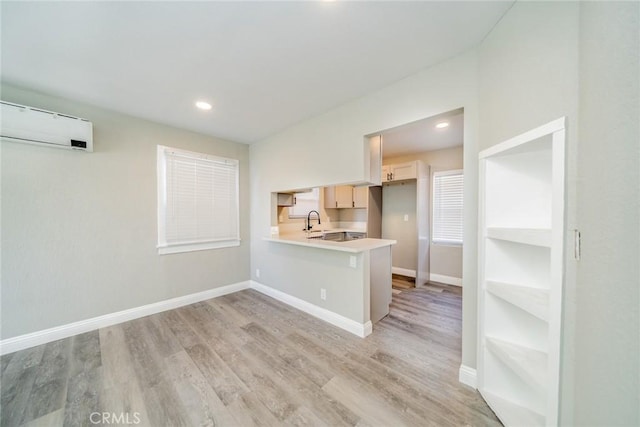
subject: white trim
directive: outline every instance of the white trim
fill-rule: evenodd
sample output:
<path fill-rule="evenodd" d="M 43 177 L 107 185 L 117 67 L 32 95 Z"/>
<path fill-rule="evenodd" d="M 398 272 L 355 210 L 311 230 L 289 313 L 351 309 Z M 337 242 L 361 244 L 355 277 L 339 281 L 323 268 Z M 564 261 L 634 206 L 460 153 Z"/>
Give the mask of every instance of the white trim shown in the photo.
<path fill-rule="evenodd" d="M 476 369 L 471 368 L 461 363 L 459 370 L 459 382 L 464 384 L 475 389 L 477 388 L 477 373 Z"/>
<path fill-rule="evenodd" d="M 175 298 L 120 311 L 64 325 L 6 339 L 0 341 L 0 355 L 6 354 L 87 332 L 165 311 L 239 291 L 250 288 L 250 281 L 245 281 Z"/>
<path fill-rule="evenodd" d="M 0 341 L 0 355 L 7 354 L 87 332 L 184 306 L 251 288 L 266 295 L 356 335 L 363 338 L 372 333 L 372 324 L 370 320 L 363 324 L 335 313 L 254 281 L 245 281 L 200 292 L 116 312 L 39 331 L 5 339 Z"/>
<path fill-rule="evenodd" d="M 190 252 L 204 250 L 216 249 L 240 246 L 240 239 L 234 239 L 232 240 L 217 241 L 185 244 L 180 244 L 161 246 L 157 247 L 159 255 Z"/>
<path fill-rule="evenodd" d="M 443 176 L 463 174 L 463 169 L 445 169 L 443 170 L 434 170 L 432 173 L 433 176 Z"/>
<path fill-rule="evenodd" d="M 455 277 L 442 275 L 433 273 L 430 273 L 429 278 L 430 282 L 431 281 L 452 285 L 457 286 L 462 286 L 462 278 Z"/>
<path fill-rule="evenodd" d="M 479 153 L 479 158 L 482 159 L 507 151 L 521 145 L 565 129 L 565 116 L 531 130 L 488 148 Z"/>
<path fill-rule="evenodd" d="M 416 270 L 413 270 L 396 267 L 392 267 L 392 274 L 395 274 L 413 278 L 416 278 Z"/>
<path fill-rule="evenodd" d="M 282 302 L 349 332 L 362 338 L 366 337 L 372 333 L 372 324 L 370 320 L 362 324 L 338 314 L 293 296 L 251 280 L 250 283 L 250 288 Z"/>

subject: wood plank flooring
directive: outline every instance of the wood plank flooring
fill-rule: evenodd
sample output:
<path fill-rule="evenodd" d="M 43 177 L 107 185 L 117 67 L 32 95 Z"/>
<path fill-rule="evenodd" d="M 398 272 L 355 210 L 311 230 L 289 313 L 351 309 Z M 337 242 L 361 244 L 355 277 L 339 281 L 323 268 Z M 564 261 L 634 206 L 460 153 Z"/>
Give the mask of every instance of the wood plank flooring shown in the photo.
<path fill-rule="evenodd" d="M 340 426 L 498 426 L 499 422 L 477 392 L 459 383 L 461 311 L 461 290 L 447 285 L 431 284 L 394 293 L 390 315 L 376 324 L 372 336 L 361 339 L 252 290 L 247 290 L 3 356 L 1 362 L 0 426 L 63 426 L 120 425 L 171 426 L 273 426 L 287 425 Z"/>
<path fill-rule="evenodd" d="M 406 289 L 415 288 L 415 279 L 413 278 L 401 275 L 393 274 L 392 277 L 392 288 L 402 290 Z"/>

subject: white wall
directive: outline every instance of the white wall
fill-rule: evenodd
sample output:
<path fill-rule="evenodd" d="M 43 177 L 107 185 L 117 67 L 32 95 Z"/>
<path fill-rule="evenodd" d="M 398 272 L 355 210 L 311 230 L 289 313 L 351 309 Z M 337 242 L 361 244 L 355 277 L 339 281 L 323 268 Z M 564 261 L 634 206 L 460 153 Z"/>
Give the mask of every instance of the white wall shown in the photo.
<path fill-rule="evenodd" d="M 560 425 L 638 425 L 638 268 L 638 129 L 638 3 L 574 2 L 517 2 L 480 47 L 480 147 L 485 148 L 528 129 L 562 116 L 567 116 L 567 179 L 565 213 L 566 248 L 573 248 L 573 229 L 580 229 L 584 243 L 582 261 L 576 262 L 570 249 L 565 251 L 565 276 L 561 373 Z M 616 222 L 607 224 L 607 219 L 615 211 Z M 609 185 L 614 182 L 623 184 L 614 192 Z M 607 134 L 613 125 L 616 134 Z"/>
<path fill-rule="evenodd" d="M 319 292 L 317 283 L 283 284 L 288 265 L 298 262 L 294 249 L 277 249 L 261 238 L 269 234 L 270 220 L 270 193 L 276 190 L 361 181 L 365 180 L 364 136 L 461 107 L 465 107 L 465 168 L 468 176 L 477 178 L 477 100 L 476 83 L 477 69 L 476 54 L 472 51 L 396 83 L 376 92 L 303 122 L 272 137 L 251 146 L 251 203 L 253 214 L 251 219 L 252 233 L 252 278 L 262 283 L 316 304 Z M 465 299 L 463 310 L 463 363 L 475 368 L 476 352 L 476 325 L 477 179 L 469 179 L 465 186 L 465 196 L 468 204 L 465 214 L 465 255 L 464 273 Z M 325 281 L 331 281 L 334 275 L 315 265 L 314 276 L 323 276 Z M 257 268 L 262 271 L 259 279 L 254 275 Z"/>
<path fill-rule="evenodd" d="M 577 223 L 582 233 L 582 257 L 577 270 L 577 302 L 575 328 L 575 412 L 573 424 L 580 425 L 639 426 L 640 419 L 640 173 L 640 2 L 583 2 L 580 15 L 580 116 L 579 131 Z"/>
<path fill-rule="evenodd" d="M 249 151 L 246 145 L 228 142 L 65 100 L 3 85 L 1 99 L 87 118 L 94 123 L 94 154 L 7 142 L 1 142 L 2 228 L 2 335 L 3 339 L 242 281 L 249 280 L 249 222 L 248 195 Z M 157 255 L 156 144 L 171 146 L 240 159 L 241 247 L 161 256 Z"/>
<path fill-rule="evenodd" d="M 422 160 L 425 164 L 430 166 L 431 174 L 431 187 L 433 184 L 433 173 L 439 171 L 463 169 L 463 161 L 464 157 L 463 146 L 429 151 L 408 155 L 389 158 L 384 159 L 383 164 L 395 164 L 409 162 L 415 160 Z M 435 244 L 431 243 L 429 256 L 430 260 L 430 274 L 440 275 L 455 278 L 462 278 L 463 266 L 463 246 L 457 245 Z M 430 226 L 432 227 L 433 214 L 429 214 Z M 431 196 L 429 196 L 429 205 L 431 208 Z"/>
<path fill-rule="evenodd" d="M 479 53 L 480 147 L 485 148 L 511 136 L 564 115 L 568 118 L 567 142 L 566 247 L 572 248 L 573 229 L 580 229 L 582 236 L 582 260 L 575 262 L 571 250 L 566 250 L 560 412 L 560 425 L 640 425 L 640 339 L 639 206 L 639 93 L 640 59 L 639 2 L 517 2 L 483 43 Z"/>

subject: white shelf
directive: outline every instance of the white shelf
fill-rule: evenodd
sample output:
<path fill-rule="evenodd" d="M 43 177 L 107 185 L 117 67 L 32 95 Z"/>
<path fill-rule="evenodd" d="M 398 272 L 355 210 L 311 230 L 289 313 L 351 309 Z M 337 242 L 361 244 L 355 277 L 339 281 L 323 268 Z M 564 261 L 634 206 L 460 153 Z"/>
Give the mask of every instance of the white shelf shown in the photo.
<path fill-rule="evenodd" d="M 564 116 L 480 152 L 479 177 L 479 224 L 482 235 L 479 241 L 479 327 L 478 378 L 479 390 L 501 421 L 508 426 L 557 425 L 560 376 L 560 355 L 563 277 L 565 182 L 565 120 Z"/>
<path fill-rule="evenodd" d="M 538 318 L 545 321 L 548 321 L 549 299 L 549 290 L 507 283 L 487 280 L 485 286 L 487 291 L 496 296 L 516 306 Z"/>
<path fill-rule="evenodd" d="M 505 426 L 545 426 L 545 416 L 529 408 L 519 405 L 485 390 L 483 395 L 498 416 L 498 417 Z"/>
<path fill-rule="evenodd" d="M 490 351 L 526 382 L 534 386 L 540 390 L 545 390 L 545 386 L 547 381 L 548 368 L 548 358 L 546 353 L 541 351 L 525 347 L 495 338 L 486 336 L 485 341 L 486 348 Z"/>
<path fill-rule="evenodd" d="M 486 235 L 488 238 L 502 240 L 535 246 L 550 247 L 552 242 L 551 229 L 541 228 L 518 228 L 488 227 L 486 230 Z"/>

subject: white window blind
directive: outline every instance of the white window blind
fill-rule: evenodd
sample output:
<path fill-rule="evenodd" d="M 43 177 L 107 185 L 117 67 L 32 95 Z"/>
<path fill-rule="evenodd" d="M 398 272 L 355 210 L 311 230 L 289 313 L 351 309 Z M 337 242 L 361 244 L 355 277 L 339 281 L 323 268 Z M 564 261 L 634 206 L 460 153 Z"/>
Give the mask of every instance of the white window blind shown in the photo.
<path fill-rule="evenodd" d="M 308 214 L 311 210 L 319 211 L 319 188 L 313 188 L 311 191 L 302 193 L 294 193 L 295 202 L 295 206 L 289 207 L 288 214 L 289 218 L 298 218 L 302 217 L 306 218 Z"/>
<path fill-rule="evenodd" d="M 158 146 L 158 245 L 159 253 L 173 253 L 233 246 L 239 246 L 239 192 L 238 187 L 239 165 L 237 160 L 229 159 L 162 146 Z"/>
<path fill-rule="evenodd" d="M 461 170 L 452 171 L 434 172 L 433 187 L 433 237 L 432 239 L 434 243 L 447 243 L 462 244 L 463 240 L 463 175 Z"/>

